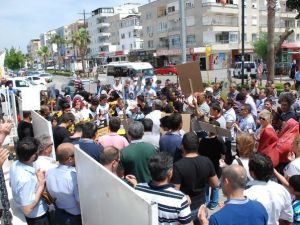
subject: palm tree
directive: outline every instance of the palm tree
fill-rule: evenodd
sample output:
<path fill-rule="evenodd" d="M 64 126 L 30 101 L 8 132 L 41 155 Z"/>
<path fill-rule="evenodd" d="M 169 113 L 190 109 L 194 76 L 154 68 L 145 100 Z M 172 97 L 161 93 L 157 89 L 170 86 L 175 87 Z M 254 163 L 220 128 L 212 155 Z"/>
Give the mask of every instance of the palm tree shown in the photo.
<path fill-rule="evenodd" d="M 57 46 L 58 56 L 58 60 L 59 70 L 61 70 L 61 48 L 62 46 L 65 42 L 64 38 L 57 34 L 56 34 L 52 36 L 50 40 L 51 44 L 56 44 Z"/>
<path fill-rule="evenodd" d="M 84 59 L 87 53 L 88 47 L 89 42 L 90 44 L 90 38 L 87 32 L 84 28 L 82 28 L 80 29 L 72 35 L 71 43 L 74 45 L 76 52 L 76 48 L 77 46 L 79 50 L 79 54 L 81 58 L 82 62 L 82 68 L 84 72 L 85 70 L 85 63 Z"/>
<path fill-rule="evenodd" d="M 47 46 L 42 46 L 38 51 L 38 55 L 42 57 L 44 65 L 44 68 L 46 71 L 47 67 L 47 62 L 49 55 L 49 51 Z"/>

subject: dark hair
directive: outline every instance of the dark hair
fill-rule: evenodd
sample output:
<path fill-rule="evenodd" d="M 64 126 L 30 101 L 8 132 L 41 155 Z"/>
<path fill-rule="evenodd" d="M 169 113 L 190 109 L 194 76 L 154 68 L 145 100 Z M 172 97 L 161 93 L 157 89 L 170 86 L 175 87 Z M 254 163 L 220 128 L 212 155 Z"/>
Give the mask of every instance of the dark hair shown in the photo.
<path fill-rule="evenodd" d="M 214 120 L 213 120 L 209 122 L 210 124 L 215 126 L 220 127 L 220 123 L 218 121 Z"/>
<path fill-rule="evenodd" d="M 154 181 L 161 181 L 165 180 L 168 172 L 173 166 L 173 158 L 169 153 L 165 152 L 159 152 L 151 157 L 148 162 L 148 166 L 151 176 Z"/>
<path fill-rule="evenodd" d="M 233 107 L 235 103 L 234 102 L 232 99 L 227 99 L 227 106 Z"/>
<path fill-rule="evenodd" d="M 182 118 L 181 114 L 177 113 L 174 113 L 170 115 L 169 118 L 169 125 L 171 130 L 178 130 L 180 127 L 182 123 Z"/>
<path fill-rule="evenodd" d="M 111 117 L 109 121 L 109 128 L 112 132 L 116 132 L 120 129 L 121 123 L 121 122 L 120 118 L 116 117 Z"/>
<path fill-rule="evenodd" d="M 100 164 L 102 164 L 104 166 L 109 164 L 114 160 L 119 160 L 120 154 L 118 149 L 112 146 L 107 146 L 109 147 L 105 147 L 101 152 L 99 160 Z"/>
<path fill-rule="evenodd" d="M 182 139 L 182 144 L 185 151 L 186 152 L 198 152 L 199 144 L 199 139 L 197 135 L 193 132 L 189 132 L 185 134 L 184 135 Z"/>
<path fill-rule="evenodd" d="M 75 120 L 75 116 L 71 113 L 64 113 L 61 117 L 61 121 L 59 122 L 64 123 L 66 123 L 70 121 L 74 122 Z"/>
<path fill-rule="evenodd" d="M 142 122 L 144 127 L 144 131 L 149 131 L 147 132 L 152 131 L 153 125 L 153 121 L 151 119 L 147 118 L 146 119 L 145 118 L 143 122 Z"/>
<path fill-rule="evenodd" d="M 29 160 L 32 156 L 38 152 L 39 145 L 39 141 L 36 139 L 32 137 L 25 137 L 25 138 L 17 142 L 16 151 L 16 153 L 20 162 L 25 162 Z"/>
<path fill-rule="evenodd" d="M 137 101 L 138 99 L 139 101 L 144 102 L 145 100 L 144 96 L 142 95 L 138 95 L 137 97 Z"/>
<path fill-rule="evenodd" d="M 40 109 L 40 113 L 41 115 L 45 115 L 46 110 L 49 109 L 50 110 L 49 106 L 46 105 L 42 105 Z"/>
<path fill-rule="evenodd" d="M 170 121 L 169 123 L 170 119 L 169 121 L 169 116 L 165 116 L 161 118 L 160 121 L 160 127 L 166 128 L 170 129 Z"/>
<path fill-rule="evenodd" d="M 271 99 L 268 98 L 264 101 L 265 102 L 263 103 L 268 102 L 272 105 L 273 105 L 273 103 Z"/>
<path fill-rule="evenodd" d="M 211 109 L 212 109 L 218 112 L 219 114 L 221 111 L 221 109 L 220 104 L 216 103 L 212 103 L 211 105 Z"/>
<path fill-rule="evenodd" d="M 286 86 L 291 87 L 291 84 L 288 82 L 284 83 L 284 86 L 288 85 Z"/>
<path fill-rule="evenodd" d="M 248 112 L 249 113 L 251 113 L 251 105 L 249 104 L 245 104 L 243 105 Z"/>
<path fill-rule="evenodd" d="M 244 93 L 240 92 L 236 95 L 236 101 L 244 101 L 246 99 L 246 95 Z"/>
<path fill-rule="evenodd" d="M 260 153 L 254 153 L 250 156 L 249 163 L 249 171 L 252 171 L 254 174 L 257 180 L 266 182 L 270 180 L 274 173 L 272 161 L 269 157 Z"/>
<path fill-rule="evenodd" d="M 79 123 L 75 125 L 74 131 L 77 132 L 82 132 L 83 131 L 82 124 Z"/>
<path fill-rule="evenodd" d="M 31 111 L 23 111 L 23 117 L 25 118 L 29 118 L 31 115 Z"/>
<path fill-rule="evenodd" d="M 289 186 L 291 186 L 296 192 L 300 192 L 300 175 L 294 175 L 290 177 L 289 180 Z"/>
<path fill-rule="evenodd" d="M 108 98 L 107 95 L 103 94 L 101 94 L 100 97 L 100 101 L 101 101 Z"/>
<path fill-rule="evenodd" d="M 88 138 L 90 139 L 94 138 L 94 137 L 96 133 L 96 127 L 93 123 L 89 122 L 85 123 L 84 123 L 82 127 L 82 133 L 83 131 L 82 136 L 84 138 Z"/>
<path fill-rule="evenodd" d="M 295 99 L 294 98 L 292 94 L 290 93 L 286 93 L 282 95 L 281 95 L 278 100 L 278 103 L 281 104 L 281 102 L 287 102 L 289 106 L 290 105 L 291 106 L 294 102 Z"/>

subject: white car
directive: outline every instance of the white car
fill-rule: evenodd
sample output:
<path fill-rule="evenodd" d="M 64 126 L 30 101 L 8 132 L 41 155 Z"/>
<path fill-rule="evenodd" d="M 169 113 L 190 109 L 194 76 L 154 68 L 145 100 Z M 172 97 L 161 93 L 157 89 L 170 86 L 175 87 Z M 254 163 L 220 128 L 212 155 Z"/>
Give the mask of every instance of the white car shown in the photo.
<path fill-rule="evenodd" d="M 45 73 L 45 74 L 36 75 L 28 76 L 27 75 L 27 79 L 32 81 L 32 82 L 36 84 L 39 84 L 48 85 L 46 84 L 52 82 L 52 75 L 50 74 Z"/>
<path fill-rule="evenodd" d="M 244 64 L 244 78 L 246 78 L 248 77 L 248 73 L 250 73 L 251 78 L 256 78 L 257 74 L 257 67 L 255 62 L 247 61 L 245 61 Z M 242 78 L 242 64 L 241 62 L 237 62 L 235 65 L 234 71 L 233 72 L 233 76 L 237 78 Z"/>
<path fill-rule="evenodd" d="M 37 89 L 41 91 L 45 91 L 47 90 L 47 86 L 43 84 L 35 84 L 33 81 L 29 80 L 25 77 L 15 77 L 13 78 L 7 78 L 8 81 L 12 81 L 13 89 L 15 89 L 21 91 L 21 92 L 29 88 Z"/>

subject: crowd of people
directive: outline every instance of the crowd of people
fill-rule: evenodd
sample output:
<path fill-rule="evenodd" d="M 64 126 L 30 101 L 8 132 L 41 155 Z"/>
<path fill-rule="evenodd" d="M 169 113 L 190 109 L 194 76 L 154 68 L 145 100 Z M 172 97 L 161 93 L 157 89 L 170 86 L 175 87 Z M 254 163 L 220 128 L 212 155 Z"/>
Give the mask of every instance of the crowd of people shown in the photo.
<path fill-rule="evenodd" d="M 268 83 L 262 88 L 255 79 L 239 90 L 235 83 L 230 83 L 228 93 L 224 93 L 221 83 L 214 83 L 203 91 L 193 93 L 189 96 L 183 96 L 179 84 L 166 80 L 164 86 L 159 79 L 155 83 L 150 79 L 144 83 L 127 80 L 123 83 L 117 78 L 114 85 L 102 85 L 98 80 L 96 93 L 87 93 L 77 77 L 75 84 L 75 93 L 71 95 L 63 95 L 55 90 L 43 95 L 40 115 L 51 122 L 53 127 L 53 137 L 33 133 L 30 112 L 23 112 L 24 116 L 18 127 L 19 140 L 16 145 L 16 153 L 18 160 L 14 162 L 10 170 L 11 185 L 14 201 L 24 214 L 28 224 L 44 224 L 73 225 L 82 224 L 74 154 L 76 145 L 111 172 L 135 189 L 137 194 L 158 204 L 158 224 L 250 224 L 257 225 L 300 224 L 300 140 L 299 129 L 300 107 L 299 93 L 293 90 L 290 83 L 285 83 L 283 93 L 277 93 L 274 84 Z M 196 128 L 199 121 L 230 130 L 231 137 L 219 136 L 215 133 Z M 189 114 L 191 118 L 191 130 L 183 130 L 182 114 Z M 220 209 L 208 218 L 207 210 Z M 220 187 L 227 200 L 223 203 L 220 194 Z M 53 145 L 56 153 L 56 159 L 51 156 Z M 54 212 L 54 216 L 49 214 L 49 210 Z"/>

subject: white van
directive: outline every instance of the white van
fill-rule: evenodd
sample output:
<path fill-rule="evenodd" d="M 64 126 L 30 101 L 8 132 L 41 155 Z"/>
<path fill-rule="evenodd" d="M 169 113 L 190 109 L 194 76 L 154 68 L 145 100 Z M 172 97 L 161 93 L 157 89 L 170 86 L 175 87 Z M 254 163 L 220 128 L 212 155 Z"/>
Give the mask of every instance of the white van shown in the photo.
<path fill-rule="evenodd" d="M 249 71 L 250 73 L 250 77 L 252 78 L 256 78 L 257 76 L 257 66 L 255 62 L 247 61 L 245 61 L 244 64 L 244 78 L 247 78 Z M 237 62 L 235 65 L 234 71 L 233 72 L 233 76 L 237 78 L 242 78 L 242 62 Z"/>
<path fill-rule="evenodd" d="M 147 78 L 148 79 L 153 79 L 153 82 L 156 82 L 157 78 L 154 72 L 153 66 L 149 63 L 145 62 L 130 62 L 122 61 L 120 62 L 112 62 L 107 65 L 107 76 L 111 81 L 111 78 L 120 78 L 123 80 L 129 79 L 133 80 L 137 80 L 138 76 L 141 74 L 143 75 L 142 82 L 144 85 Z"/>

